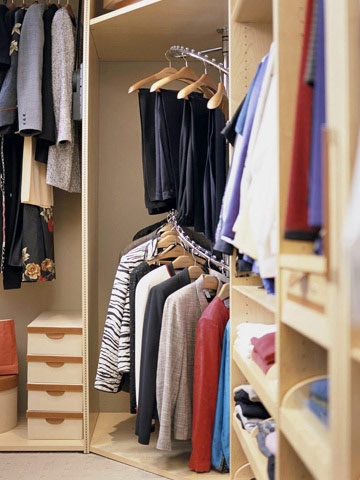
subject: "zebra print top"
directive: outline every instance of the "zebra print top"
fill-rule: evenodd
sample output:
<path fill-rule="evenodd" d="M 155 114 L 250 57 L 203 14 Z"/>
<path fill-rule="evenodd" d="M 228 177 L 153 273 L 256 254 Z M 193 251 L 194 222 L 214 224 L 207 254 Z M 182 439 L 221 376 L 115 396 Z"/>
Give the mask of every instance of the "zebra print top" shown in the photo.
<path fill-rule="evenodd" d="M 157 236 L 136 247 L 121 257 L 115 276 L 105 322 L 94 387 L 99 390 L 115 393 L 121 390 L 121 380 L 124 373 L 129 372 L 130 368 L 130 310 L 129 293 L 130 275 L 133 269 L 143 261 L 152 258 L 156 248 Z"/>

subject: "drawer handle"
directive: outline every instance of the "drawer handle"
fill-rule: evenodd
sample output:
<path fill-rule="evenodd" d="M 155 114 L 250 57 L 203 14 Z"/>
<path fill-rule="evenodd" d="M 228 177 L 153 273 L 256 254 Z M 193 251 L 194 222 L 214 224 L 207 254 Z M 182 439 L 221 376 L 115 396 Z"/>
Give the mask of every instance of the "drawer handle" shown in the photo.
<path fill-rule="evenodd" d="M 64 362 L 46 362 L 46 364 L 50 367 L 54 368 L 58 368 L 64 366 Z"/>
<path fill-rule="evenodd" d="M 46 392 L 48 395 L 56 397 L 64 395 L 66 393 L 63 391 L 49 391 L 47 390 Z"/>
<path fill-rule="evenodd" d="M 50 339 L 56 340 L 63 339 L 65 335 L 62 333 L 46 333 L 46 336 Z"/>
<path fill-rule="evenodd" d="M 60 424 L 64 422 L 64 418 L 47 418 L 45 419 L 47 423 L 51 424 L 56 425 Z"/>
<path fill-rule="evenodd" d="M 308 273 L 304 272 L 299 272 L 292 275 L 291 276 L 289 280 L 289 287 L 292 287 L 298 283 L 299 283 L 308 276 Z"/>

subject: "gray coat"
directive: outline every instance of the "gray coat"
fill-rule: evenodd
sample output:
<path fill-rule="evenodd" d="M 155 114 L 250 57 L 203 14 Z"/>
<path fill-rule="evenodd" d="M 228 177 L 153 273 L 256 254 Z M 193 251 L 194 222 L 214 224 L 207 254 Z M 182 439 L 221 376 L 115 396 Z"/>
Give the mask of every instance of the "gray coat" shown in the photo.
<path fill-rule="evenodd" d="M 21 30 L 21 40 L 19 48 L 18 61 L 17 87 L 18 109 L 19 132 L 23 135 L 36 135 L 40 133 L 42 129 L 42 80 L 43 58 L 44 33 L 43 16 L 45 5 L 38 3 L 33 3 L 28 9 L 25 16 Z"/>
<path fill-rule="evenodd" d="M 55 14 L 52 25 L 52 80 L 56 134 L 56 144 L 49 147 L 46 183 L 70 192 L 81 192 L 81 178 L 78 130 L 74 126 L 72 119 L 72 79 L 75 57 L 75 41 L 73 27 L 68 11 L 63 6 Z"/>
<path fill-rule="evenodd" d="M 156 398 L 160 425 L 157 448 L 163 450 L 171 450 L 172 433 L 175 439 L 186 440 L 191 439 L 192 423 L 192 399 L 194 358 L 196 327 L 197 323 L 208 304 L 203 287 L 203 276 L 200 276 L 196 281 L 182 288 L 169 296 L 166 301 L 164 306 L 158 356 L 156 387 Z"/>

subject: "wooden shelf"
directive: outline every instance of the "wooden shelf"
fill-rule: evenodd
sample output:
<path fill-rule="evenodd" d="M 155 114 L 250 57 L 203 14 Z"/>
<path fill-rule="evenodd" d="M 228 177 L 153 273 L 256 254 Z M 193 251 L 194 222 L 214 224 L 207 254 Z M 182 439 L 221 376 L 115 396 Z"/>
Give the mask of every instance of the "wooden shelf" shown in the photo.
<path fill-rule="evenodd" d="M 191 450 L 191 441 L 172 441 L 172 450 L 168 452 L 156 449 L 157 434 L 154 432 L 151 437 L 149 445 L 142 445 L 138 443 L 135 433 L 135 428 L 136 416 L 131 414 L 123 413 L 100 413 L 94 431 L 90 446 L 90 451 L 106 457 L 164 477 L 175 480 L 194 480 L 199 478 L 199 474 L 190 470 L 187 466 Z M 201 478 L 216 480 L 225 480 L 229 478 L 229 474 L 224 474 L 214 471 L 207 473 L 202 473 Z"/>
<path fill-rule="evenodd" d="M 250 463 L 253 472 L 257 480 L 268 480 L 267 467 L 267 459 L 262 453 L 259 449 L 255 435 L 254 436 L 244 429 L 242 428 L 241 423 L 237 418 L 235 413 L 233 413 L 233 419 L 232 423 L 237 437 Z"/>
<path fill-rule="evenodd" d="M 276 365 L 274 366 L 265 374 L 257 364 L 252 360 L 242 355 L 234 347 L 233 352 L 233 359 L 248 381 L 252 386 L 272 417 L 276 419 L 277 415 L 277 378 Z"/>
<path fill-rule="evenodd" d="M 170 46 L 181 45 L 199 51 L 221 46 L 221 36 L 216 30 L 227 25 L 227 0 L 172 0 L 144 0 L 135 4 L 124 7 L 90 20 L 90 26 L 91 34 L 95 43 L 97 55 L 100 61 L 162 61 L 166 62 L 165 53 Z M 212 13 L 216 11 L 216 16 Z"/>
<path fill-rule="evenodd" d="M 291 389 L 286 395 L 280 408 L 279 421 L 282 432 L 286 435 L 287 439 L 314 477 L 319 480 L 330 478 L 331 453 L 330 442 L 330 429 L 320 421 L 304 404 L 305 399 L 308 398 L 308 392 L 310 387 L 310 383 L 321 377 L 316 377 L 302 382 Z"/>
<path fill-rule="evenodd" d="M 326 273 L 326 259 L 324 256 L 316 255 L 301 254 L 297 255 L 291 254 L 281 254 L 279 257 L 279 264 L 280 268 L 284 268 L 299 271 L 304 271 L 310 273 L 325 275 Z"/>
<path fill-rule="evenodd" d="M 237 0 L 234 9 L 232 16 L 232 20 L 236 22 L 243 23 L 272 23 L 272 0 Z"/>
<path fill-rule="evenodd" d="M 303 335 L 327 349 L 331 347 L 331 335 L 329 322 L 325 315 L 304 306 L 293 302 L 285 301 L 283 308 L 281 321 Z"/>
<path fill-rule="evenodd" d="M 276 313 L 276 299 L 275 295 L 268 294 L 263 287 L 253 286 L 233 286 L 232 289 L 233 291 L 238 292 L 246 297 L 252 301 L 258 304 L 268 311 L 272 313 Z"/>
<path fill-rule="evenodd" d="M 32 440 L 27 438 L 27 421 L 25 417 L 21 417 L 18 422 L 16 428 L 4 433 L 0 434 L 0 451 L 79 451 L 84 451 L 84 440 Z"/>

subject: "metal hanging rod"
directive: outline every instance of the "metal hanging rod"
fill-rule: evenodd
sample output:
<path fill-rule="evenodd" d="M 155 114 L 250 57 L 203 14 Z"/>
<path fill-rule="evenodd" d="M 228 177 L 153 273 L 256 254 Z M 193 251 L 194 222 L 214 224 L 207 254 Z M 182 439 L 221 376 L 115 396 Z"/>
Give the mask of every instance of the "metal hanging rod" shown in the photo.
<path fill-rule="evenodd" d="M 203 247 L 199 245 L 194 241 L 187 235 L 185 233 L 181 226 L 178 224 L 175 211 L 173 210 L 168 214 L 167 221 L 173 225 L 183 243 L 188 246 L 190 250 L 192 250 L 200 256 L 205 259 L 210 263 L 217 267 L 221 272 L 225 273 L 230 271 L 230 267 L 226 264 L 224 260 L 219 260 L 209 251 Z"/>
<path fill-rule="evenodd" d="M 194 49 L 190 49 L 186 47 L 182 46 L 171 46 L 169 49 L 168 54 L 174 58 L 183 58 L 189 56 L 196 59 L 211 65 L 227 75 L 229 74 L 228 68 L 224 67 L 224 63 L 219 63 L 214 59 L 210 59 L 206 53 L 206 52 L 221 51 L 223 47 L 218 47 L 211 49 L 196 52 Z"/>

